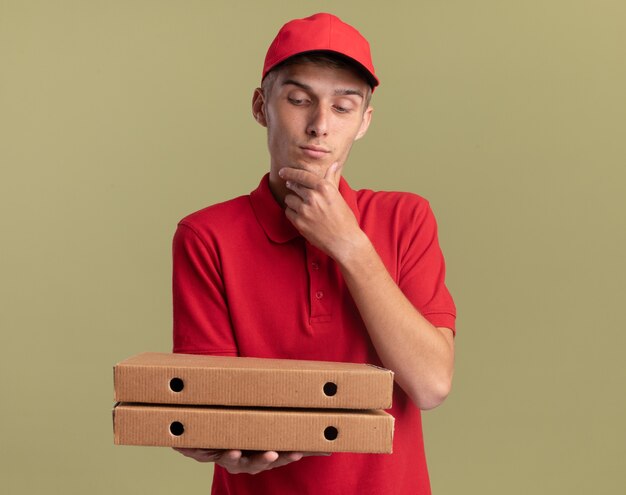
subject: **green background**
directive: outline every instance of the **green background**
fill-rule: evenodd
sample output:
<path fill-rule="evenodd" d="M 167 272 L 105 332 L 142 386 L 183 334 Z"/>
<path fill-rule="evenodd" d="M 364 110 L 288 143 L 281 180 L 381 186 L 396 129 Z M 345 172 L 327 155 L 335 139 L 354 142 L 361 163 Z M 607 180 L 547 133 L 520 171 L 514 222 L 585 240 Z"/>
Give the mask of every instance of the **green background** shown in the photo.
<path fill-rule="evenodd" d="M 374 95 L 375 116 L 368 135 L 355 146 L 345 173 L 354 188 L 411 190 L 429 198 L 434 208 L 448 265 L 448 281 L 459 308 L 455 385 L 445 405 L 424 414 L 428 459 L 435 494 L 624 493 L 626 396 L 624 392 L 626 205 L 626 4 L 620 0 L 320 2 L 154 1 L 0 1 L 0 337 L 2 385 L 0 483 L 6 494 L 208 493 L 210 470 L 167 449 L 112 446 L 112 364 L 142 350 L 170 351 L 170 242 L 178 218 L 203 206 L 251 191 L 268 167 L 264 130 L 251 119 L 250 102 L 267 46 L 284 21 L 330 10 L 360 29 L 369 38 L 382 85 Z"/>

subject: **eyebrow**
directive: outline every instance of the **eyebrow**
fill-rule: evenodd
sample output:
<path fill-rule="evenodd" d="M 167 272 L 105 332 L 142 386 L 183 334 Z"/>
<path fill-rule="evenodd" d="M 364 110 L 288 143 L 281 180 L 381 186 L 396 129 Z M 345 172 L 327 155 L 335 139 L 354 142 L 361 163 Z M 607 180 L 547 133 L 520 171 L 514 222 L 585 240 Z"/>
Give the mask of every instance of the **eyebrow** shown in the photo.
<path fill-rule="evenodd" d="M 355 95 L 364 98 L 363 92 L 357 89 L 349 88 L 343 88 L 341 89 L 336 89 L 334 92 L 335 95 Z M 282 85 L 293 85 L 308 91 L 312 91 L 312 87 L 299 81 L 292 79 L 287 79 L 282 82 Z"/>

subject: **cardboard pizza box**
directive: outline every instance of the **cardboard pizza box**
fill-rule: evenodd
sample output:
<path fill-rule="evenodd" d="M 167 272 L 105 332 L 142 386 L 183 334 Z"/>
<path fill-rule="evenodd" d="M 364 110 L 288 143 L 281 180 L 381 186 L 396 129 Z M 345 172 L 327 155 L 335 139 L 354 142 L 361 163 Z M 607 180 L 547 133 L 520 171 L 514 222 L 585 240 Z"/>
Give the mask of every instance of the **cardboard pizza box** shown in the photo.
<path fill-rule="evenodd" d="M 161 404 L 282 407 L 361 409 L 387 409 L 391 407 L 393 388 L 393 372 L 367 364 L 239 357 L 157 353 L 142 353 L 118 363 L 114 368 L 115 401 Z"/>
<path fill-rule="evenodd" d="M 119 445 L 133 445 L 268 451 L 392 453 L 394 418 L 386 412 L 379 410 L 321 410 L 211 407 L 203 406 L 173 406 L 121 403 L 114 407 L 114 442 Z"/>

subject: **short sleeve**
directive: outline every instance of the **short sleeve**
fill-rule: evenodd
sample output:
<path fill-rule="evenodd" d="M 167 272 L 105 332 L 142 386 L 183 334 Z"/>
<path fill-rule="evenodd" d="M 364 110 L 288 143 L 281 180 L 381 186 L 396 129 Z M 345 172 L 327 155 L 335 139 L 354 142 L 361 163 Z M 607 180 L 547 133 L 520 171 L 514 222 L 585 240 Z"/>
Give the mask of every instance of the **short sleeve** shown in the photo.
<path fill-rule="evenodd" d="M 435 326 L 449 328 L 455 333 L 456 308 L 451 295 L 445 284 L 445 262 L 438 240 L 437 225 L 434 214 L 427 201 L 423 200 L 414 210 L 411 217 L 410 234 L 401 254 L 401 263 L 399 281 L 399 286 L 406 296 L 429 322 Z"/>
<path fill-rule="evenodd" d="M 173 239 L 173 352 L 203 354 L 237 355 L 237 348 L 228 309 L 217 249 L 206 239 L 202 239 L 193 226 L 180 222 Z"/>

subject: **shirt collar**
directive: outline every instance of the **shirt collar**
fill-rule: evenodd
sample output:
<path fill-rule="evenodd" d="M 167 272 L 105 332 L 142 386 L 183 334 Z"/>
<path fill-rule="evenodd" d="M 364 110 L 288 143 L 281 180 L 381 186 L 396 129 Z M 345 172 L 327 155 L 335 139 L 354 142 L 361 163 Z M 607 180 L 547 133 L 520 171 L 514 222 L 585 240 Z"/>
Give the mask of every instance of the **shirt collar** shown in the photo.
<path fill-rule="evenodd" d="M 277 243 L 285 243 L 301 235 L 298 231 L 287 218 L 281 205 L 277 202 L 272 193 L 269 186 L 269 172 L 261 180 L 259 185 L 250 195 L 251 205 L 257 220 L 270 240 Z M 357 202 L 356 192 L 352 190 L 343 177 L 340 177 L 339 191 L 342 196 L 353 212 L 358 222 L 360 222 L 360 214 Z"/>

